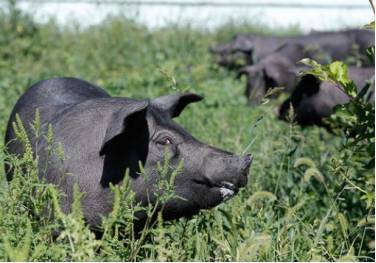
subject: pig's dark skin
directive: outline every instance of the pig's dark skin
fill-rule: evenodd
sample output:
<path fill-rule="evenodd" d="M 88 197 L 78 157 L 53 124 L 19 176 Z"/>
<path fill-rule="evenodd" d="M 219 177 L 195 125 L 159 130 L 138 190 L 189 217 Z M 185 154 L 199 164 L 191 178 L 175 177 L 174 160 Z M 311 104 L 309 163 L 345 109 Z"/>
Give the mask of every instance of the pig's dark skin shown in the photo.
<path fill-rule="evenodd" d="M 362 58 L 362 63 L 366 66 L 371 64 L 366 57 L 366 50 L 369 46 L 374 45 L 374 32 L 369 30 L 353 29 L 347 30 L 332 32 L 314 32 L 304 35 L 289 37 L 285 37 L 249 35 L 237 35 L 229 43 L 221 44 L 215 47 L 211 48 L 212 52 L 218 55 L 217 61 L 221 66 L 234 65 L 230 54 L 237 53 L 242 53 L 249 65 L 256 63 L 266 56 L 273 52 L 283 44 L 292 43 L 303 45 L 308 50 L 325 55 L 330 60 L 343 60 L 358 53 Z M 293 60 L 292 56 L 287 58 Z"/>
<path fill-rule="evenodd" d="M 296 62 L 304 58 L 310 58 L 322 63 L 328 62 L 325 54 L 311 50 L 307 50 L 303 45 L 294 43 L 287 43 L 283 44 L 270 54 L 262 59 L 256 64 L 241 68 L 238 72 L 238 78 L 242 75 L 246 75 L 246 90 L 245 94 L 248 100 L 252 104 L 258 104 L 265 95 L 269 88 L 283 87 L 285 92 L 292 92 L 297 82 L 298 73 L 304 67 L 298 66 Z"/>
<path fill-rule="evenodd" d="M 28 89 L 15 105 L 9 121 L 5 140 L 9 153 L 20 155 L 24 151 L 23 146 L 18 143 L 12 127 L 17 112 L 25 126 L 33 146 L 39 144 L 32 149 L 39 158 L 39 176 L 50 183 L 56 184 L 66 196 L 62 198 L 61 203 L 64 212 L 70 212 L 73 195 L 73 184 L 78 184 L 80 190 L 85 193 L 82 202 L 83 213 L 88 224 L 94 228 L 100 225 L 102 215 L 106 215 L 112 210 L 113 196 L 108 184 L 118 184 L 123 181 L 126 169 L 129 168 L 131 188 L 136 192 L 136 200 L 143 205 L 155 202 L 156 184 L 158 180 L 157 162 L 163 162 L 165 153 L 169 155 L 171 171 L 176 168 L 180 160 L 184 160 L 184 167 L 176 177 L 174 187 L 176 195 L 183 198 L 175 198 L 165 204 L 162 214 L 165 220 L 191 216 L 203 209 L 211 208 L 234 196 L 240 188 L 246 185 L 250 166 L 252 159 L 251 155 L 239 156 L 207 145 L 200 142 L 172 120 L 180 114 L 187 104 L 202 100 L 200 96 L 191 93 L 160 97 L 153 100 L 139 100 L 111 97 L 104 90 L 83 80 L 72 78 L 57 78 L 39 82 Z M 46 140 L 34 138 L 30 123 L 33 121 L 37 107 L 40 112 L 44 130 L 49 122 L 52 126 L 56 143 L 62 143 L 66 158 L 62 161 L 55 156 L 48 158 Z M 140 175 L 139 162 L 143 164 L 148 179 Z M 12 171 L 6 166 L 8 180 L 12 180 Z"/>
<path fill-rule="evenodd" d="M 309 50 L 320 52 L 327 54 L 329 58 L 333 61 L 338 60 L 346 60 L 350 56 L 354 56 L 357 52 L 364 57 L 363 64 L 369 64 L 369 60 L 365 57 L 366 55 L 366 49 L 375 43 L 374 40 L 374 32 L 369 30 L 353 29 L 346 30 L 333 32 L 318 32 L 310 34 L 305 36 L 299 37 L 298 36 L 296 40 L 292 39 L 292 41 L 296 42 L 304 46 Z"/>
<path fill-rule="evenodd" d="M 263 59 L 258 63 L 254 65 L 244 67 L 238 71 L 238 78 L 243 75 L 247 76 L 246 77 L 246 87 L 245 94 L 247 98 L 249 103 L 254 104 L 259 104 L 269 88 L 282 87 L 287 91 L 292 91 L 296 83 L 297 75 L 297 67 L 287 59 L 285 57 L 278 54 L 273 54 Z"/>
<path fill-rule="evenodd" d="M 343 88 L 334 83 L 321 81 L 312 75 L 303 75 L 291 96 L 282 104 L 279 110 L 279 118 L 286 121 L 291 104 L 293 108 L 295 116 L 295 121 L 302 126 L 315 125 L 327 127 L 323 122 L 323 118 L 329 117 L 333 112 L 335 106 L 346 103 L 351 99 L 342 90 Z M 368 80 L 374 78 L 374 68 L 360 68 L 350 67 L 348 72 L 350 80 L 353 80 L 359 89 L 363 88 Z M 372 91 L 370 100 L 372 100 L 374 95 Z"/>

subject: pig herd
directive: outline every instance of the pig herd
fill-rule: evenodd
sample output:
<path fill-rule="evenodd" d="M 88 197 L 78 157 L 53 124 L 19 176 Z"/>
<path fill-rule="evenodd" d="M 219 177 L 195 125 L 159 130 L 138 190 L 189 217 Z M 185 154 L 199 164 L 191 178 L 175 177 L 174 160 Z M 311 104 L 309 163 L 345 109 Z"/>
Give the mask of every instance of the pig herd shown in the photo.
<path fill-rule="evenodd" d="M 247 184 L 249 171 L 253 159 L 251 154 L 237 155 L 200 142 L 174 121 L 189 104 L 202 100 L 201 96 L 192 93 L 169 95 L 152 99 L 137 100 L 123 97 L 112 97 L 102 88 L 80 79 L 72 78 L 57 78 L 41 81 L 28 88 L 15 105 L 9 119 L 5 141 L 8 154 L 23 156 L 26 147 L 18 141 L 15 123 L 20 116 L 31 144 L 34 157 L 38 159 L 38 174 L 42 180 L 56 185 L 62 192 L 60 202 L 63 212 L 70 212 L 73 199 L 73 186 L 77 185 L 85 194 L 81 202 L 85 220 L 91 227 L 96 228 L 100 225 L 103 217 L 111 212 L 114 200 L 110 185 L 121 184 L 128 173 L 131 188 L 135 193 L 135 201 L 143 206 L 156 205 L 165 220 L 191 216 L 203 209 L 209 209 L 232 197 Z M 318 32 L 291 38 L 238 35 L 228 43 L 213 48 L 212 52 L 217 55 L 219 64 L 238 71 L 238 76 L 246 75 L 247 79 L 246 95 L 250 103 L 259 103 L 269 89 L 282 86 L 292 95 L 280 107 L 280 118 L 284 120 L 291 104 L 294 108 L 297 120 L 301 125 L 320 124 L 322 117 L 328 116 L 336 104 L 346 102 L 349 98 L 330 83 L 324 83 L 312 76 L 297 77 L 301 68 L 296 62 L 307 57 L 325 63 L 335 60 L 345 60 L 352 56 L 362 67 L 351 67 L 349 75 L 360 87 L 375 74 L 365 54 L 366 47 L 374 44 L 374 33 L 362 30 L 348 30 L 339 32 Z M 166 160 L 167 154 L 169 162 L 167 176 L 176 171 L 174 183 L 175 197 L 162 204 L 156 202 L 165 189 L 158 188 L 161 176 L 158 166 Z M 45 136 L 35 136 L 33 123 L 37 109 L 40 114 L 41 133 L 46 133 L 52 126 L 55 142 L 52 146 Z M 141 211 L 135 217 L 135 229 L 142 229 L 147 217 L 146 211 Z M 64 159 L 54 155 L 49 149 L 56 144 L 61 144 L 64 150 Z M 8 180 L 12 180 L 15 168 L 9 162 L 5 168 Z M 240 56 L 247 64 L 239 68 L 237 61 Z M 179 164 L 183 159 L 184 165 Z"/>
<path fill-rule="evenodd" d="M 374 45 L 374 31 L 354 29 L 331 32 L 312 32 L 308 34 L 290 37 L 251 35 L 236 35 L 230 42 L 212 47 L 211 51 L 215 56 L 218 64 L 231 70 L 236 70 L 238 78 L 245 75 L 246 79 L 245 94 L 250 104 L 259 104 L 269 90 L 278 87 L 282 87 L 284 91 L 292 95 L 279 107 L 279 118 L 285 120 L 291 105 L 294 111 L 296 121 L 301 125 L 323 125 L 322 119 L 330 115 L 336 105 L 346 103 L 350 98 L 332 83 L 323 82 L 312 75 L 305 75 L 301 76 L 300 72 L 309 69 L 298 62 L 307 57 L 323 64 L 338 60 L 345 61 L 349 65 L 349 78 L 353 80 L 359 89 L 363 88 L 367 81 L 374 81 L 374 63 L 370 61 L 367 55 L 367 48 Z M 374 99 L 372 94 L 369 99 Z"/>

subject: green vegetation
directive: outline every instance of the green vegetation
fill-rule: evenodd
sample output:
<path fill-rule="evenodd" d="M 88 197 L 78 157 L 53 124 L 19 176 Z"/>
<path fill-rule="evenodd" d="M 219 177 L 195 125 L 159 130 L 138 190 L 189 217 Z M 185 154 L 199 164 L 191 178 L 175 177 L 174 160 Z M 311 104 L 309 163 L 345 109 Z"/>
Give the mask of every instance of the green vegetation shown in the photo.
<path fill-rule="evenodd" d="M 249 185 L 234 198 L 212 210 L 204 211 L 192 218 L 169 222 L 156 221 L 156 225 L 145 230 L 141 238 L 135 239 L 132 234 L 133 213 L 140 207 L 133 207 L 133 196 L 126 184 L 112 188 L 116 195 L 114 212 L 105 219 L 103 238 L 99 239 L 85 226 L 79 206 L 80 193 L 76 191 L 76 200 L 72 214 L 62 214 L 58 205 L 59 194 L 54 187 L 37 180 L 36 163 L 29 151 L 20 159 L 4 155 L 2 141 L 0 145 L 0 163 L 9 162 L 15 167 L 14 180 L 8 185 L 1 167 L 0 202 L 0 260 L 61 261 L 72 260 L 83 261 L 158 260 L 179 261 L 274 261 L 347 260 L 374 261 L 374 166 L 364 166 L 374 158 L 374 154 L 357 154 L 347 143 L 346 134 L 332 135 L 322 128 L 314 127 L 302 129 L 293 123 L 284 123 L 276 119 L 275 112 L 283 97 L 260 106 L 248 106 L 243 93 L 245 84 L 235 79 L 234 74 L 217 67 L 208 51 L 209 46 L 228 39 L 236 32 L 264 32 L 270 34 L 273 30 L 249 25 L 229 25 L 212 32 L 205 32 L 185 26 L 174 26 L 152 31 L 123 17 L 112 17 L 101 25 L 82 30 L 78 28 L 59 28 L 52 22 L 40 25 L 14 8 L 0 13 L 0 137 L 4 138 L 8 116 L 17 99 L 28 86 L 39 80 L 59 76 L 71 76 L 83 78 L 104 87 L 111 95 L 138 98 L 151 98 L 180 91 L 191 91 L 204 95 L 205 100 L 188 108 L 177 121 L 201 141 L 239 153 L 252 152 L 254 156 Z M 21 140 L 28 145 L 20 122 L 16 125 Z M 295 34 L 297 29 L 286 29 L 278 34 Z M 61 235 L 55 240 L 52 234 L 54 229 L 60 229 Z M 34 125 L 38 131 L 38 117 Z"/>

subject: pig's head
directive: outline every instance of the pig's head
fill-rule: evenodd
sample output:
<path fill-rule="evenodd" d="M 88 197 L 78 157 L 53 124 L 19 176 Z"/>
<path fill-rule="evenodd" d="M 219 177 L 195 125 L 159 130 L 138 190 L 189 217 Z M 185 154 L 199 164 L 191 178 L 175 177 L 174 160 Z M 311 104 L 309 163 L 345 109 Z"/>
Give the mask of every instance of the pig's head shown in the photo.
<path fill-rule="evenodd" d="M 252 61 L 252 57 L 246 54 L 238 52 L 234 53 L 223 53 L 219 55 L 215 58 L 217 64 L 228 69 L 233 70 L 239 69 L 245 65 L 249 64 L 253 64 Z"/>
<path fill-rule="evenodd" d="M 253 52 L 254 48 L 252 37 L 248 36 L 241 35 L 237 35 L 228 43 L 218 45 L 210 48 L 211 53 L 216 54 L 216 63 L 220 65 L 229 69 L 237 69 L 242 66 L 254 64 Z"/>
<path fill-rule="evenodd" d="M 313 114 L 309 102 L 313 96 L 315 96 L 320 90 L 321 81 L 316 77 L 310 74 L 306 74 L 301 77 L 291 96 L 283 102 L 279 109 L 279 119 L 283 120 L 288 121 L 290 112 L 290 107 L 292 107 L 294 115 L 295 121 L 304 126 L 309 125 L 316 123 L 321 123 L 320 119 L 316 119 L 317 114 Z M 307 112 L 307 114 L 303 113 Z"/>
<path fill-rule="evenodd" d="M 161 175 L 158 169 L 158 164 L 163 165 L 166 155 L 169 160 L 169 174 L 176 170 L 180 161 L 184 164 L 177 174 L 174 181 L 174 192 L 177 197 L 166 202 L 162 212 L 164 219 L 168 220 L 196 214 L 201 209 L 211 208 L 234 196 L 240 188 L 246 185 L 250 166 L 252 159 L 252 155 L 239 156 L 213 147 L 200 142 L 179 125 L 172 120 L 177 117 L 189 103 L 199 101 L 203 98 L 194 94 L 182 94 L 160 97 L 150 101 L 138 101 L 132 110 L 128 111 L 126 116 L 120 114 L 118 118 L 114 118 L 107 131 L 101 151 L 102 155 L 110 153 L 116 154 L 122 172 L 129 167 L 131 185 L 136 194 L 136 199 L 142 204 L 155 203 L 156 197 L 161 192 L 156 187 Z M 146 177 L 141 175 L 138 163 L 142 163 Z M 101 183 L 118 183 L 114 179 Z"/>
<path fill-rule="evenodd" d="M 233 53 L 237 52 L 250 53 L 254 50 L 254 45 L 253 40 L 251 36 L 243 35 L 235 35 L 229 43 L 221 44 L 214 47 L 210 48 L 210 52 L 218 54 L 229 53 Z"/>
<path fill-rule="evenodd" d="M 282 87 L 286 90 L 291 90 L 295 83 L 297 71 L 296 67 L 289 61 L 284 57 L 277 54 L 271 54 L 262 60 L 257 64 L 241 68 L 238 72 L 237 78 L 239 78 L 243 75 L 245 75 L 247 80 L 246 89 L 246 94 L 245 94 L 251 103 L 259 103 L 268 90 L 268 89 L 278 87 Z"/>

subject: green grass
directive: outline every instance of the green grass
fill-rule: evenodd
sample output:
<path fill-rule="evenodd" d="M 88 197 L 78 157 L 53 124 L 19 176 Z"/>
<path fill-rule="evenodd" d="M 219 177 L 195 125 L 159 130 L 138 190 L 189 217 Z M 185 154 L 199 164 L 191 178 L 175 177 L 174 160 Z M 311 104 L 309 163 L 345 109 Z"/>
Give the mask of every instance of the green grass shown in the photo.
<path fill-rule="evenodd" d="M 170 222 L 158 222 L 142 240 L 136 240 L 128 235 L 119 240 L 115 231 L 110 229 L 103 239 L 97 240 L 84 224 L 78 208 L 70 215 L 59 215 L 55 200 L 59 197 L 49 185 L 37 182 L 34 164 L 30 158 L 10 161 L 25 168 L 9 186 L 1 169 L 0 220 L 0 260 L 52 260 L 56 261 L 77 260 L 103 260 L 236 261 L 272 261 L 349 260 L 374 261 L 374 204 L 370 196 L 374 196 L 374 170 L 365 170 L 353 150 L 341 148 L 344 138 L 337 137 L 318 127 L 304 128 L 278 121 L 274 112 L 284 97 L 260 106 L 248 106 L 243 95 L 245 83 L 235 79 L 235 74 L 216 66 L 208 50 L 211 45 L 227 40 L 237 32 L 261 32 L 272 35 L 273 30 L 259 26 L 230 24 L 212 32 L 201 31 L 185 26 L 172 26 L 152 31 L 122 17 L 109 18 L 105 23 L 84 30 L 58 27 L 52 22 L 42 25 L 36 24 L 28 17 L 14 11 L 11 15 L 2 13 L 0 19 L 0 138 L 4 137 L 8 117 L 17 99 L 28 86 L 39 80 L 60 76 L 72 76 L 82 78 L 104 87 L 111 95 L 138 98 L 148 98 L 185 91 L 195 92 L 205 96 L 205 101 L 190 106 L 176 121 L 202 141 L 238 153 L 251 152 L 254 156 L 249 185 L 234 198 L 211 210 L 204 211 L 190 219 L 182 219 Z M 121 221 L 129 232 L 131 223 L 130 197 L 123 194 L 117 210 L 105 222 L 109 229 Z M 56 240 L 52 238 L 51 229 L 60 228 L 64 235 Z M 278 30 L 278 34 L 297 34 L 297 28 Z M 55 219 L 47 216 L 46 210 L 55 211 Z M 0 151 L 1 160 L 7 157 Z M 122 193 L 128 189 L 117 189 Z"/>

